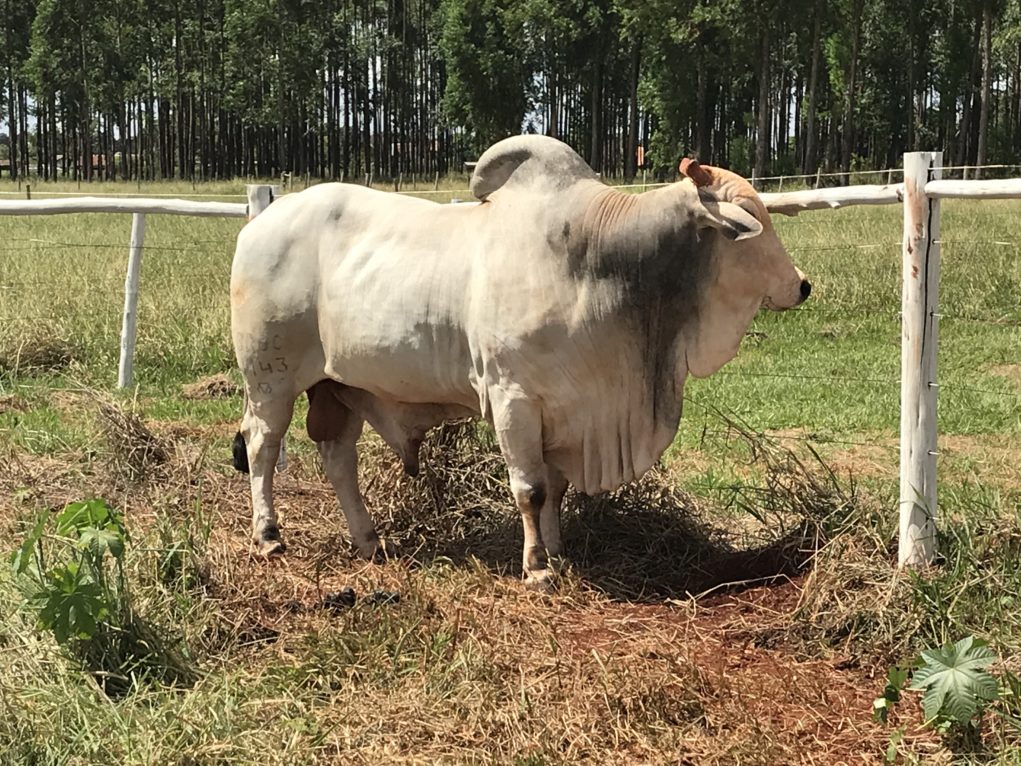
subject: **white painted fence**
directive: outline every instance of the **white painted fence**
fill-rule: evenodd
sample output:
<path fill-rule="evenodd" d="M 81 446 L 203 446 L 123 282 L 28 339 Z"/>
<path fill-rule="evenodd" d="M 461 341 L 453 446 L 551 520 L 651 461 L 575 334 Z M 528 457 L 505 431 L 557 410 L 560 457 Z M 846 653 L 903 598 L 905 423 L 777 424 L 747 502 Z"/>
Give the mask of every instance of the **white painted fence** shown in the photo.
<path fill-rule="evenodd" d="M 146 214 L 157 214 L 211 217 L 250 217 L 262 211 L 272 200 L 276 186 L 252 185 L 247 188 L 250 203 L 205 202 L 177 199 L 78 197 L 67 199 L 23 200 L 0 200 L 0 215 L 50 215 L 80 213 L 132 213 L 132 222 L 126 278 L 117 387 L 124 388 L 133 385 L 133 367 L 137 330 L 137 305 L 142 256 L 144 248 L 145 218 Z"/>
<path fill-rule="evenodd" d="M 766 207 L 773 213 L 792 215 L 805 211 L 860 205 L 904 204 L 902 328 L 900 514 L 899 565 L 920 567 L 932 561 L 935 553 L 937 431 L 936 427 L 937 377 L 940 200 L 949 198 L 990 199 L 1021 198 L 1021 178 L 996 181 L 962 181 L 940 180 L 942 154 L 921 152 L 904 155 L 904 184 L 856 186 L 761 194 Z M 132 385 L 140 265 L 144 246 L 145 214 L 251 217 L 265 209 L 279 191 L 277 186 L 248 186 L 249 204 L 156 199 L 83 197 L 74 199 L 0 201 L 0 215 L 44 215 L 91 212 L 133 214 L 126 281 L 118 385 L 123 388 Z"/>

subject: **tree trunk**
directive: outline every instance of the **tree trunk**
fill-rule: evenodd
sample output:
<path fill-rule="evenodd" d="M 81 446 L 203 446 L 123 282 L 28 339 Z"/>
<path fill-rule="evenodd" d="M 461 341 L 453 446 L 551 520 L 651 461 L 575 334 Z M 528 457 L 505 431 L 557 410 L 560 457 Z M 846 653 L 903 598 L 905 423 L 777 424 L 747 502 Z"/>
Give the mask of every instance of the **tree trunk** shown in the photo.
<path fill-rule="evenodd" d="M 554 67 L 548 73 L 550 84 L 549 92 L 550 96 L 548 135 L 554 138 L 560 138 L 560 130 L 559 101 L 560 95 L 558 87 L 558 73 Z"/>
<path fill-rule="evenodd" d="M 46 110 L 46 103 L 41 100 L 37 102 L 36 121 L 36 145 L 37 149 L 36 160 L 36 175 L 48 181 L 48 177 L 45 171 L 45 166 L 47 154 L 47 124 L 48 116 Z"/>
<path fill-rule="evenodd" d="M 80 156 L 85 180 L 92 180 L 91 104 L 85 47 L 85 30 L 83 22 L 79 35 L 79 63 L 83 86 L 83 100 L 79 105 L 79 117 L 81 125 L 81 145 Z"/>
<path fill-rule="evenodd" d="M 859 57 L 862 20 L 863 0 L 854 0 L 852 12 L 852 46 L 850 63 L 844 98 L 842 126 L 841 161 L 841 169 L 844 175 L 842 181 L 846 185 L 849 181 L 849 173 L 854 145 L 854 103 L 857 84 L 858 61 Z"/>
<path fill-rule="evenodd" d="M 768 24 L 763 24 L 760 40 L 760 51 L 759 84 L 757 106 L 757 133 L 753 177 L 760 178 L 765 176 L 768 161 L 770 132 L 769 105 L 769 83 L 770 39 L 769 28 Z"/>
<path fill-rule="evenodd" d="M 628 100 L 628 122 L 627 145 L 624 160 L 625 181 L 630 182 L 634 179 L 637 169 L 637 155 L 639 127 L 639 117 L 638 88 L 640 76 L 641 52 L 642 39 L 640 33 L 633 42 L 632 50 Z"/>
<path fill-rule="evenodd" d="M 983 10 L 984 39 L 983 44 L 983 68 L 981 100 L 978 135 L 976 165 L 981 166 L 976 169 L 974 178 L 981 178 L 982 172 L 981 168 L 986 162 L 990 105 L 992 92 L 992 33 L 993 17 L 991 8 L 987 1 Z"/>
<path fill-rule="evenodd" d="M 50 124 L 49 132 L 50 136 L 50 148 L 49 158 L 53 181 L 58 178 L 58 166 L 57 162 L 58 148 L 57 138 L 58 134 L 57 125 L 57 106 L 56 97 L 51 95 L 49 100 L 48 109 Z M 66 154 L 62 161 L 66 163 Z"/>
<path fill-rule="evenodd" d="M 592 77 L 591 106 L 590 164 L 591 168 L 598 173 L 602 171 L 602 124 L 603 56 L 601 41 L 596 53 Z"/>
<path fill-rule="evenodd" d="M 1012 145 L 1016 151 L 1018 143 L 1021 138 L 1021 42 L 1019 42 L 1017 48 L 1014 66 L 1012 98 L 1012 116 L 1008 135 L 1012 137 Z"/>
<path fill-rule="evenodd" d="M 176 178 L 185 178 L 185 158 L 187 149 L 185 141 L 184 85 L 183 80 L 184 76 L 182 56 L 183 36 L 183 27 L 179 2 L 174 5 L 174 30 L 175 102 L 174 107 L 176 119 L 176 167 Z"/>
<path fill-rule="evenodd" d="M 971 151 L 971 130 L 975 84 L 978 75 L 979 59 L 979 47 L 981 27 L 980 23 L 977 19 L 974 28 L 972 50 L 972 58 L 967 85 L 967 89 L 964 95 L 964 102 L 958 135 L 957 157 L 954 164 L 959 166 L 967 164 Z M 966 179 L 970 176 L 966 167 L 962 175 Z"/>
<path fill-rule="evenodd" d="M 804 136 L 805 148 L 802 170 L 804 174 L 812 173 L 818 169 L 816 123 L 818 84 L 821 54 L 821 24 L 822 8 L 817 2 L 814 11 L 812 54 L 807 97 L 807 111 Z"/>
<path fill-rule="evenodd" d="M 710 150 L 708 138 L 708 123 L 710 119 L 707 108 L 708 73 L 707 69 L 706 56 L 701 55 L 696 57 L 696 104 L 695 127 L 695 142 L 694 140 L 696 158 L 704 162 L 710 159 Z"/>
<path fill-rule="evenodd" d="M 19 121 L 16 107 L 17 105 L 14 89 L 14 74 L 12 58 L 8 53 L 8 104 L 9 116 L 8 120 L 9 132 L 8 140 L 9 150 L 10 171 L 12 179 L 18 179 L 18 151 L 19 147 L 18 136 L 18 129 Z"/>

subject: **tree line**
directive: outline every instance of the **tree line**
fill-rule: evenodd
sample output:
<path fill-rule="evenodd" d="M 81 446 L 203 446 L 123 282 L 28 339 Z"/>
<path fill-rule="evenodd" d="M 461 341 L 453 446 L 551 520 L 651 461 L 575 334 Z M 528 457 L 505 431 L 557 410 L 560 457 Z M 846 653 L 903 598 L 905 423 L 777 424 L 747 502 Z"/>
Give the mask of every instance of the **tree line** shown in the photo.
<path fill-rule="evenodd" d="M 497 139 L 524 131 L 549 134 L 570 143 L 601 174 L 631 178 L 641 165 L 662 176 L 684 155 L 758 176 L 899 166 L 902 151 L 941 148 L 945 164 L 1016 163 L 1021 152 L 1021 0 L 421 0 L 0 0 L 0 124 L 0 167 L 20 176 L 132 179 L 202 179 L 291 174 L 359 180 L 441 175 L 457 170 Z"/>

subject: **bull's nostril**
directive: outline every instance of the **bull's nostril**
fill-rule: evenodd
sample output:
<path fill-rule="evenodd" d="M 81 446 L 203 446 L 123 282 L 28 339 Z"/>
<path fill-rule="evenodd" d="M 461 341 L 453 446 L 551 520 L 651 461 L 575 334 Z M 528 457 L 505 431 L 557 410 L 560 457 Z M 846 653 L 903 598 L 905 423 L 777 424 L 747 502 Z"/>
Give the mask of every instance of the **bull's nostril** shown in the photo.
<path fill-rule="evenodd" d="M 811 283 L 807 280 L 802 280 L 800 287 L 801 300 L 806 300 L 811 293 L 812 288 Z"/>

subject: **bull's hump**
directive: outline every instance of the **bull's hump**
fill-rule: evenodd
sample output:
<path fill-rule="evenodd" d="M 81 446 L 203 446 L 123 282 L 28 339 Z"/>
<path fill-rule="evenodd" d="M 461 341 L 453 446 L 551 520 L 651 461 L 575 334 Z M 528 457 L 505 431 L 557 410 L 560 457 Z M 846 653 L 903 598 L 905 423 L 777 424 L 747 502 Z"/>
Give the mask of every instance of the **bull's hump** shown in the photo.
<path fill-rule="evenodd" d="M 564 189 L 582 180 L 597 180 L 598 176 L 573 149 L 563 142 L 547 136 L 533 135 L 522 135 L 502 140 L 484 152 L 477 162 L 470 185 L 471 192 L 477 198 L 484 201 L 494 192 L 502 189 L 527 191 Z"/>

